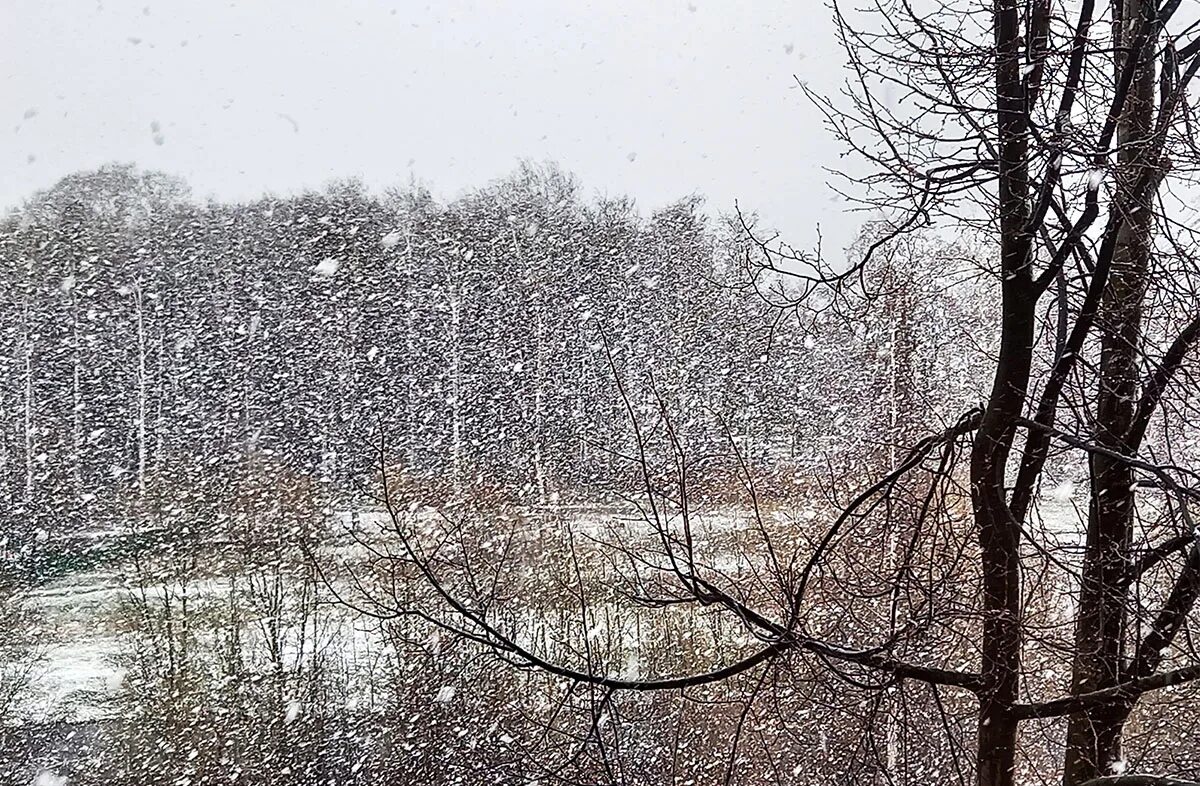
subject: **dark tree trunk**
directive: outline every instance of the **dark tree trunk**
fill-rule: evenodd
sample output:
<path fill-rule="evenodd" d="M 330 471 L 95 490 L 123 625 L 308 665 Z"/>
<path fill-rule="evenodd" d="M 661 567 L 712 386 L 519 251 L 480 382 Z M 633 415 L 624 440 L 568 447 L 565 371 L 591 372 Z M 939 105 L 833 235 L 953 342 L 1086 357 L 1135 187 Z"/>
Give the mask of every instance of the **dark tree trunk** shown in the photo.
<path fill-rule="evenodd" d="M 1016 419 L 1023 414 L 1030 375 L 1034 329 L 1034 303 L 1031 264 L 1031 240 L 1026 229 L 1029 213 L 1028 136 L 1027 98 L 1020 71 L 1023 48 L 1018 0 L 996 0 L 994 25 L 997 63 L 996 77 L 999 145 L 998 192 L 1001 270 L 1003 275 L 1001 342 L 995 377 L 981 426 L 973 444 L 970 469 L 973 511 L 981 548 L 983 592 L 982 689 L 978 733 L 978 786 L 1011 786 L 1014 776 L 1017 721 L 1010 712 L 1019 695 L 1021 658 L 1019 528 L 1009 510 L 1005 487 L 1005 470 L 1015 437 Z"/>
<path fill-rule="evenodd" d="M 983 560 L 983 602 L 984 610 L 981 708 L 978 732 L 978 783 L 982 786 L 1008 786 L 1013 783 L 1017 721 L 1011 714 L 1020 687 L 1020 602 L 1019 531 L 1008 508 L 1004 487 L 1004 472 L 1014 435 L 1014 421 L 1021 414 L 1028 382 L 1033 334 L 1033 304 L 1018 294 L 1006 295 L 1000 362 L 985 418 L 975 440 L 971 464 L 973 505 Z"/>
<path fill-rule="evenodd" d="M 1146 167 L 1157 167 L 1146 142 L 1153 124 L 1155 107 L 1155 79 L 1153 34 L 1137 52 L 1136 73 L 1118 123 L 1119 162 L 1117 207 L 1124 215 L 1100 316 L 1101 354 L 1094 441 L 1100 446 L 1125 455 L 1136 452 L 1138 445 L 1129 443 L 1138 391 L 1142 310 L 1150 254 L 1152 189 L 1142 189 L 1143 195 L 1132 194 Z M 1091 499 L 1081 580 L 1072 689 L 1076 694 L 1111 687 L 1130 676 L 1122 673 L 1126 658 L 1128 589 L 1127 574 L 1134 523 L 1135 503 L 1132 468 L 1126 463 L 1098 453 L 1090 458 Z M 1073 786 L 1114 772 L 1113 765 L 1121 759 L 1121 734 L 1133 704 L 1125 702 L 1071 715 L 1068 721 L 1064 783 Z M 1127 66 L 1128 54 L 1122 54 L 1153 22 L 1156 12 L 1154 0 L 1125 0 L 1114 5 L 1114 31 L 1118 41 L 1115 66 L 1118 77 Z"/>

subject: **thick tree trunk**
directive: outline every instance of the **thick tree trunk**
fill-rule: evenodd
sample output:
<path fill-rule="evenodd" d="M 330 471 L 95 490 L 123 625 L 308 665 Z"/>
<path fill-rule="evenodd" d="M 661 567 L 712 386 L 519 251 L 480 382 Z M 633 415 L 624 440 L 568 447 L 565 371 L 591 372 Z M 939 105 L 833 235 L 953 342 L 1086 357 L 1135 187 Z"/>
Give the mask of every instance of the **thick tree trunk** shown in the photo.
<path fill-rule="evenodd" d="M 1129 195 L 1147 166 L 1158 166 L 1146 148 L 1155 112 L 1154 48 L 1149 42 L 1139 50 L 1134 80 L 1118 124 L 1119 164 L 1117 205 L 1125 213 L 1100 314 L 1101 352 L 1094 442 L 1117 453 L 1130 454 L 1139 447 L 1128 442 L 1138 389 L 1142 310 L 1150 254 L 1152 189 L 1138 200 Z M 1091 494 L 1076 632 L 1072 690 L 1081 693 L 1113 686 L 1128 676 L 1122 673 L 1126 655 L 1128 591 L 1125 577 L 1129 562 L 1135 510 L 1133 472 L 1127 463 L 1096 453 L 1091 457 Z M 1125 703 L 1073 715 L 1068 720 L 1064 783 L 1073 786 L 1115 772 L 1114 765 L 1121 760 L 1121 734 L 1133 704 Z M 1127 66 L 1128 54 L 1122 54 L 1156 12 L 1154 0 L 1124 0 L 1114 5 L 1114 27 L 1118 42 L 1115 66 L 1118 76 Z"/>
<path fill-rule="evenodd" d="M 1017 418 L 1023 413 L 1031 369 L 1036 295 L 1032 292 L 1031 239 L 1026 228 L 1029 216 L 1028 111 L 1025 86 L 1021 77 L 1022 41 L 1019 0 L 995 0 L 996 89 L 998 116 L 998 187 L 1000 266 L 1002 277 L 1002 319 L 999 358 L 983 421 L 973 444 L 970 467 L 973 512 L 980 542 L 983 590 L 982 677 L 981 704 L 977 737 L 978 751 L 977 783 L 981 786 L 1011 786 L 1014 778 L 1017 722 L 1010 712 L 1019 692 L 1021 647 L 1020 604 L 1019 524 L 1011 516 L 1005 489 L 1005 470 L 1014 439 Z"/>
<path fill-rule="evenodd" d="M 983 569 L 984 611 L 981 709 L 978 731 L 978 786 L 1009 786 L 1013 783 L 1017 722 L 1010 714 L 1020 688 L 1020 601 L 1019 531 L 1009 511 L 1004 488 L 1005 468 L 1013 440 L 1015 419 L 1021 414 L 1028 382 L 1033 334 L 1033 304 L 1019 295 L 1007 295 L 1001 341 L 1001 357 L 989 404 L 972 452 L 971 471 L 974 518 L 979 531 Z"/>

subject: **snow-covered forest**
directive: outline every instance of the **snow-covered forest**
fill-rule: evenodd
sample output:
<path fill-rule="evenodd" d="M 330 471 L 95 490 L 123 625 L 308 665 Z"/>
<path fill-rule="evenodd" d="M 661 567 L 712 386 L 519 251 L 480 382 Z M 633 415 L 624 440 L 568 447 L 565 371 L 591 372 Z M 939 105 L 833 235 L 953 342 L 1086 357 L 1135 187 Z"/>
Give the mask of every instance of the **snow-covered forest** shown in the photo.
<path fill-rule="evenodd" d="M 931 424 L 975 388 L 943 332 L 969 330 L 970 308 L 948 294 L 948 285 L 980 278 L 967 257 L 943 272 L 929 255 L 966 253 L 949 247 L 918 252 L 923 269 L 892 261 L 893 291 L 849 330 L 831 320 L 782 320 L 747 281 L 744 240 L 734 218 L 708 215 L 697 197 L 642 215 L 628 199 L 593 199 L 565 172 L 531 165 L 444 206 L 416 186 L 372 196 L 352 182 L 291 199 L 200 205 L 189 201 L 185 183 L 119 166 L 68 177 L 6 220 L 4 237 L 4 476 L 5 513 L 36 531 L 70 532 L 116 526 L 128 515 L 129 490 L 155 502 L 155 521 L 171 526 L 173 494 L 214 501 L 257 461 L 318 486 L 333 507 L 353 504 L 353 479 L 374 467 L 373 447 L 384 444 L 390 467 L 425 503 L 467 496 L 543 505 L 552 500 L 596 501 L 612 481 L 626 424 L 615 382 L 655 391 L 684 421 L 681 425 L 694 445 L 717 452 L 732 439 L 747 461 L 785 484 L 792 471 L 832 457 L 849 458 L 893 429 L 891 406 L 864 407 L 890 395 L 905 411 L 935 391 L 944 399 L 920 415 Z M 822 367 L 862 359 L 848 376 L 821 373 Z"/>

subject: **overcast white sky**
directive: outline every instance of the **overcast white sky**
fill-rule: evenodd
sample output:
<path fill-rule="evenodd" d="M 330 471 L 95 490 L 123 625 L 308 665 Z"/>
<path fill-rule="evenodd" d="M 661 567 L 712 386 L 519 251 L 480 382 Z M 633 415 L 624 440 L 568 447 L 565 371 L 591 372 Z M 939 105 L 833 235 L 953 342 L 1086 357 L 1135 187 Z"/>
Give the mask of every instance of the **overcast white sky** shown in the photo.
<path fill-rule="evenodd" d="M 268 190 L 283 194 L 345 176 L 359 176 L 376 188 L 418 177 L 444 199 L 503 175 L 522 157 L 555 160 L 578 175 L 587 191 L 632 195 L 647 210 L 693 192 L 705 194 L 714 212 L 741 200 L 798 243 L 808 243 L 820 222 L 829 250 L 845 245 L 858 223 L 826 189 L 822 166 L 835 164 L 838 150 L 795 85 L 793 75 L 827 92 L 837 88 L 842 62 L 825 6 L 817 0 L 593 0 L 546 0 L 399 2 L 380 0 L 103 0 L 0 0 L 0 57 L 8 142 L 1 147 L 0 206 L 11 206 L 70 172 L 119 160 L 183 175 L 199 197 L 249 198 Z"/>

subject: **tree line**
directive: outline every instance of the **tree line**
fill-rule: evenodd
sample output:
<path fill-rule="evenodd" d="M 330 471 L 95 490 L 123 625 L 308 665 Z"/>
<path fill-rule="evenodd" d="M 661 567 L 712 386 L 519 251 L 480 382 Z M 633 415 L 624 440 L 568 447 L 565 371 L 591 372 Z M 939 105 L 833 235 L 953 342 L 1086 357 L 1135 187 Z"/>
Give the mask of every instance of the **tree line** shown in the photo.
<path fill-rule="evenodd" d="M 690 197 L 644 217 L 627 198 L 587 198 L 572 177 L 554 167 L 525 164 L 510 176 L 442 205 L 414 184 L 374 196 L 350 181 L 290 198 L 268 197 L 246 204 L 197 203 L 181 180 L 120 165 L 67 177 L 5 217 L 0 242 L 2 290 L 0 497 L 13 549 L 79 529 L 121 527 L 136 517 L 144 528 L 199 529 L 221 514 L 216 500 L 231 495 L 249 465 L 265 460 L 322 485 L 330 511 L 366 504 L 355 489 L 374 470 L 373 449 L 382 442 L 396 481 L 424 503 L 476 496 L 520 504 L 610 499 L 621 492 L 622 459 L 613 452 L 627 428 L 617 383 L 633 386 L 640 409 L 666 401 L 697 448 L 715 456 L 711 492 L 718 495 L 731 445 L 781 483 L 830 459 L 853 462 L 895 436 L 897 406 L 909 412 L 948 375 L 966 392 L 970 375 L 949 347 L 920 339 L 969 324 L 969 309 L 944 292 L 946 275 L 927 259 L 922 274 L 901 263 L 890 268 L 898 283 L 886 308 L 910 314 L 899 333 L 862 304 L 862 319 L 782 321 L 746 279 L 747 238 L 732 216 L 705 217 L 700 199 Z M 864 358 L 853 379 L 830 375 L 850 357 Z M 960 254 L 928 244 L 901 257 Z"/>

